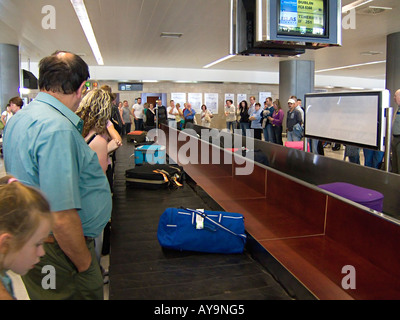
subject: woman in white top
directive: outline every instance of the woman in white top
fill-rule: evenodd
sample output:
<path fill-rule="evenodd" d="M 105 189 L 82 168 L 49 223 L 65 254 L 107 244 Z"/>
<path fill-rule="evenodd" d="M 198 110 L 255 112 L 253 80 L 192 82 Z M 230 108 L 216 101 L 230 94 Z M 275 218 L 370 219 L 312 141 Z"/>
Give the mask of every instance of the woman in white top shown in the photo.
<path fill-rule="evenodd" d="M 213 118 L 212 112 L 207 109 L 206 105 L 203 104 L 201 107 L 201 111 L 202 110 L 200 114 L 201 120 L 201 124 L 202 126 L 210 128 L 211 123 L 211 119 Z"/>
<path fill-rule="evenodd" d="M 13 113 L 11 112 L 9 104 L 8 103 L 6 110 L 2 113 L 1 118 L 1 120 L 4 126 L 5 126 L 8 121 L 13 115 Z"/>

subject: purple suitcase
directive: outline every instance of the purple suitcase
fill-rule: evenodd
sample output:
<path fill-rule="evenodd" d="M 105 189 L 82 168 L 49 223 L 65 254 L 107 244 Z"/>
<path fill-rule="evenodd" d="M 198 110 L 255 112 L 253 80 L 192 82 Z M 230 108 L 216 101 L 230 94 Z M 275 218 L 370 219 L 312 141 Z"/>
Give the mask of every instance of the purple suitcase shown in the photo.
<path fill-rule="evenodd" d="M 334 183 L 319 185 L 320 188 L 333 193 L 350 200 L 358 203 L 372 209 L 377 211 L 382 212 L 383 208 L 383 203 L 384 195 L 377 191 L 360 187 L 352 184 L 340 182 Z"/>

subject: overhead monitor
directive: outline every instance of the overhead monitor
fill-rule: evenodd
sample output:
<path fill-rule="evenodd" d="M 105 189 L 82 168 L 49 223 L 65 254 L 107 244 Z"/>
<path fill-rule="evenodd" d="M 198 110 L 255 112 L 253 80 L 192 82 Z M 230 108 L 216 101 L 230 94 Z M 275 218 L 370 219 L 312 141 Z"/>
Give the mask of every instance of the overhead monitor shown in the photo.
<path fill-rule="evenodd" d="M 232 21 L 231 26 L 232 42 L 232 53 L 247 55 L 251 54 L 280 55 L 286 56 L 302 54 L 307 49 L 317 49 L 341 45 L 341 0 L 232 0 Z"/>
<path fill-rule="evenodd" d="M 305 137 L 310 138 L 335 142 L 384 151 L 384 141 L 386 129 L 385 109 L 389 107 L 389 90 L 380 90 L 378 91 L 342 92 L 335 93 L 311 94 L 305 95 Z"/>
<path fill-rule="evenodd" d="M 38 89 L 38 80 L 33 73 L 24 69 L 22 69 L 23 79 L 23 87 L 27 89 Z"/>
<path fill-rule="evenodd" d="M 277 30 L 279 35 L 292 35 L 299 36 L 322 37 L 327 37 L 329 33 L 327 27 L 327 11 L 328 9 L 326 0 L 279 0 L 278 7 L 278 25 Z"/>

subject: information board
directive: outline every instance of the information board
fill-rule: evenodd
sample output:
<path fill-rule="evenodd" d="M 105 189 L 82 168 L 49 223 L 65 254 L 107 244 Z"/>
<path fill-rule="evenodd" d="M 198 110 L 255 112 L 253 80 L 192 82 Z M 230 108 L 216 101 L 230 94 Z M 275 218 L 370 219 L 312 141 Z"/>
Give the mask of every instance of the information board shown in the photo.
<path fill-rule="evenodd" d="M 298 34 L 312 36 L 326 36 L 325 16 L 326 12 L 324 0 L 280 0 L 278 33 L 282 34 Z"/>

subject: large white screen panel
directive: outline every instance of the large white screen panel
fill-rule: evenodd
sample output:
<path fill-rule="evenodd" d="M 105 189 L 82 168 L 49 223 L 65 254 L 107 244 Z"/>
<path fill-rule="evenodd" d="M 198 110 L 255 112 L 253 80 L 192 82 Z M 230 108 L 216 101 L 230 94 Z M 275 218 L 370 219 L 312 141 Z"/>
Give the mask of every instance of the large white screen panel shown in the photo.
<path fill-rule="evenodd" d="M 344 96 L 306 97 L 306 112 L 305 131 L 306 135 L 347 142 L 377 147 L 378 141 L 378 128 L 379 98 L 377 95 L 355 96 L 349 96 Z"/>

